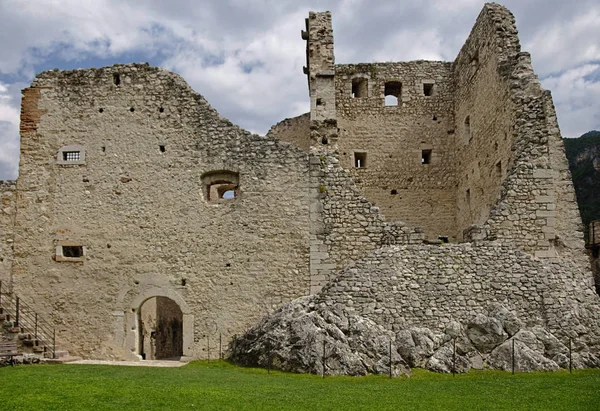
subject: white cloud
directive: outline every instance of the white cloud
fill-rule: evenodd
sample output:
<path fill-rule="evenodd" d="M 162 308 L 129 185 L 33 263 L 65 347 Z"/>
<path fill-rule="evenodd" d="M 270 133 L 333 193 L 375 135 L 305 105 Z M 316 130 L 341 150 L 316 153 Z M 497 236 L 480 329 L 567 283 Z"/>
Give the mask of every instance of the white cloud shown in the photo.
<path fill-rule="evenodd" d="M 594 9 L 582 10 L 569 20 L 563 19 L 551 22 L 546 26 L 541 26 L 534 36 L 524 44 L 532 53 L 535 68 L 541 76 L 559 72 L 576 67 L 586 62 L 600 60 L 600 46 L 598 42 L 600 35 L 600 6 Z"/>
<path fill-rule="evenodd" d="M 178 72 L 222 114 L 251 131 L 264 133 L 272 123 L 308 110 L 306 79 L 302 72 L 305 44 L 299 37 L 309 10 L 332 10 L 337 63 L 429 59 L 454 60 L 483 5 L 480 0 L 425 0 L 418 2 L 347 0 L 311 0 L 304 2 L 289 0 L 147 0 L 143 2 L 127 0 L 0 0 L 0 79 L 12 98 L 0 101 L 0 163 L 0 179 L 8 157 L 11 169 L 17 161 L 16 151 L 18 118 L 17 90 L 7 78 L 28 82 L 40 67 L 87 66 L 99 58 L 106 62 L 125 63 L 135 59 L 152 62 Z M 600 4 L 595 0 L 575 0 L 568 2 L 557 0 L 504 0 L 515 14 L 525 50 L 531 52 L 535 68 L 544 78 L 544 87 L 553 90 L 560 122 L 565 135 L 578 135 L 590 128 L 600 128 L 596 83 L 584 79 L 584 66 L 600 61 L 600 51 L 597 40 L 600 29 Z"/>
<path fill-rule="evenodd" d="M 545 89 L 551 89 L 562 134 L 569 137 L 577 137 L 590 130 L 600 128 L 600 80 L 593 81 L 592 78 L 600 79 L 600 64 L 587 64 L 565 71 L 559 75 L 547 77 L 541 81 Z"/>
<path fill-rule="evenodd" d="M 19 116 L 20 112 L 15 105 L 14 99 L 9 88 L 6 84 L 0 82 L 0 179 L 13 179 L 17 176 L 19 152 L 19 141 L 18 137 L 19 121 Z"/>

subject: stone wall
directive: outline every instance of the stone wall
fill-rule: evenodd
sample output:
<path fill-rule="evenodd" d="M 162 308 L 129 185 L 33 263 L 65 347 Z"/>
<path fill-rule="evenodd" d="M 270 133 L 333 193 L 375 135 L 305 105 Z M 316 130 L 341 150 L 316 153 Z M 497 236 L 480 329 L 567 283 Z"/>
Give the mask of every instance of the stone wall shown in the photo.
<path fill-rule="evenodd" d="M 513 16 L 504 8 L 491 5 L 486 5 L 479 16 L 466 42 L 454 62 L 454 75 L 456 84 L 455 105 L 455 128 L 458 182 L 456 203 L 457 217 L 457 238 L 462 239 L 462 232 L 472 224 L 483 224 L 488 218 L 492 207 L 499 198 L 502 183 L 511 172 L 514 164 L 514 142 L 518 137 L 515 123 L 518 104 L 511 99 L 511 84 L 509 76 L 516 54 L 520 48 Z"/>
<path fill-rule="evenodd" d="M 308 152 L 311 145 L 310 138 L 310 113 L 306 113 L 300 116 L 286 119 L 271 127 L 271 128 L 267 134 L 268 137 L 272 137 L 282 141 L 289 142 L 293 144 L 297 147 L 307 152 Z"/>
<path fill-rule="evenodd" d="M 2 283 L 2 293 L 7 292 L 12 289 L 12 284 L 11 271 L 13 256 L 14 228 L 14 222 L 16 211 L 16 183 L 13 181 L 0 181 L 0 280 Z"/>
<path fill-rule="evenodd" d="M 337 154 L 319 155 L 311 154 L 311 218 L 310 222 L 311 232 L 311 294 L 318 291 L 338 274 L 339 269 L 351 265 L 359 258 L 384 245 L 422 243 L 424 239 L 423 229 L 412 227 L 400 222 L 386 222 L 379 208 L 370 203 L 355 184 L 349 173 L 340 166 Z"/>
<path fill-rule="evenodd" d="M 485 4 L 470 36 L 455 62 L 457 89 L 456 120 L 458 128 L 462 127 L 466 145 L 458 146 L 459 164 L 468 171 L 466 177 L 460 180 L 457 197 L 459 230 L 465 230 L 470 223 L 485 225 L 485 237 L 514 245 L 539 257 L 556 257 L 559 252 L 575 253 L 579 264 L 583 262 L 583 233 L 571 179 L 550 94 L 543 90 L 533 70 L 529 54 L 521 51 L 513 16 L 507 9 L 496 4 Z M 466 117 L 470 117 L 471 143 L 467 142 Z"/>
<path fill-rule="evenodd" d="M 225 342 L 282 303 L 309 293 L 308 154 L 273 138 L 253 135 L 238 128 L 222 117 L 177 75 L 145 65 L 119 65 L 102 69 L 42 72 L 24 93 L 20 170 L 15 242 L 14 285 L 19 294 L 35 301 L 37 310 L 58 325 L 58 339 L 70 352 L 90 357 L 130 357 L 137 352 L 139 339 L 136 311 L 145 299 L 160 296 L 173 299 L 184 312 L 184 354 L 205 359 L 207 339 L 214 348 L 221 332 Z M 235 199 L 207 199 L 208 172 L 226 170 L 238 178 Z M 56 250 L 66 244 L 84 247 L 84 258 L 58 262 Z M 62 158 L 75 146 L 80 152 L 80 160 L 70 163 Z"/>
<path fill-rule="evenodd" d="M 436 239 L 440 236 L 455 238 L 456 227 L 455 214 L 456 170 L 454 148 L 454 87 L 451 63 L 423 61 L 400 63 L 380 63 L 349 65 L 336 65 L 336 102 L 339 131 L 339 148 L 341 165 L 349 170 L 357 185 L 368 199 L 379 207 L 388 221 L 402 221 L 414 226 L 424 226 L 427 239 Z M 397 105 L 385 106 L 386 87 L 397 95 Z M 353 93 L 353 84 L 361 80 L 365 92 Z M 364 153 L 366 158 L 360 168 L 356 165 L 356 153 Z"/>
<path fill-rule="evenodd" d="M 527 326 L 542 325 L 559 337 L 573 339 L 598 348 L 600 335 L 600 300 L 588 281 L 591 274 L 569 260 L 558 259 L 541 261 L 517 249 L 497 242 L 474 244 L 447 244 L 439 246 L 407 245 L 382 248 L 356 263 L 354 267 L 346 269 L 317 295 L 318 301 L 333 307 L 339 304 L 356 314 L 364 316 L 389 329 L 396 331 L 412 327 L 425 327 L 441 331 L 452 321 L 465 322 L 478 313 L 485 312 L 490 304 L 497 302 L 527 322 Z"/>

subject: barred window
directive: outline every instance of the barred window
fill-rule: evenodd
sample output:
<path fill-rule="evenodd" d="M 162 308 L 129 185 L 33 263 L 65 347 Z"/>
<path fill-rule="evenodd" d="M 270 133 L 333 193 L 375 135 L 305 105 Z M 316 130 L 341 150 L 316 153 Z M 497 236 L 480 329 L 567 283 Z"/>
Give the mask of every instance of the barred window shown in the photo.
<path fill-rule="evenodd" d="M 66 161 L 79 161 L 80 159 L 80 152 L 78 151 L 64 151 L 63 154 L 63 160 Z"/>

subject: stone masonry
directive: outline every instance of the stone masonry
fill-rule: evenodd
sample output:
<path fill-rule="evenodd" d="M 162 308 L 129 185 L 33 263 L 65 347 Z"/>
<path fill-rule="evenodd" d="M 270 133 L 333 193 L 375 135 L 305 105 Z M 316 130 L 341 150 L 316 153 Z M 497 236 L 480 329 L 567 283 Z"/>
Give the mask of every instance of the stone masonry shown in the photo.
<path fill-rule="evenodd" d="M 381 331 L 398 333 L 421 324 L 441 333 L 447 325 L 485 311 L 487 303 L 501 304 L 531 326 L 544 327 L 562 339 L 576 339 L 579 351 L 598 351 L 600 299 L 593 291 L 593 276 L 585 253 L 581 223 L 550 92 L 542 89 L 527 53 L 521 51 L 513 15 L 500 4 L 485 4 L 466 42 L 454 62 L 417 61 L 390 63 L 336 64 L 331 13 L 311 11 L 301 34 L 306 43 L 310 113 L 278 123 L 264 136 L 249 134 L 222 117 L 177 75 L 145 64 L 118 65 L 99 69 L 42 72 L 23 93 L 19 181 L 1 183 L 0 279 L 56 325 L 60 344 L 74 354 L 97 358 L 139 359 L 149 343 L 140 316 L 145 301 L 161 301 L 143 310 L 180 327 L 156 337 L 164 342 L 160 357 L 217 358 L 219 341 L 227 343 L 286 303 L 308 295 L 321 307 L 340 307 Z"/>

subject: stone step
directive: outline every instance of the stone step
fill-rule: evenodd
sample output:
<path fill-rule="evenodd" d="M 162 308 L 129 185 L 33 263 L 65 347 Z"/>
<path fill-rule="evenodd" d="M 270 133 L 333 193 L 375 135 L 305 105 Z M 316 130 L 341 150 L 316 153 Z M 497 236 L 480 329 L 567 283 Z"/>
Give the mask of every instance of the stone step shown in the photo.
<path fill-rule="evenodd" d="M 51 358 L 45 358 L 42 360 L 44 363 L 51 364 L 59 364 L 77 361 L 79 361 L 83 359 L 81 357 L 66 355 L 67 356 L 58 357 L 53 359 Z"/>

